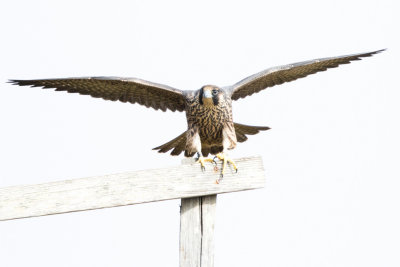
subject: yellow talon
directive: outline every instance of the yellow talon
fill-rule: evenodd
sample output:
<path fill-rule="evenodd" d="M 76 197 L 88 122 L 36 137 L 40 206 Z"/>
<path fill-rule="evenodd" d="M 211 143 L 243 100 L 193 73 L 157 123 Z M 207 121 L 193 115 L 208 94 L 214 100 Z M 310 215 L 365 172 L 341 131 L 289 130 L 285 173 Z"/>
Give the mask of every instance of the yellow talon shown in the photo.
<path fill-rule="evenodd" d="M 221 179 L 223 176 L 225 171 L 226 165 L 227 163 L 231 164 L 236 172 L 238 171 L 238 169 L 235 163 L 227 154 L 223 153 L 219 153 L 215 156 L 219 159 L 223 161 L 223 164 L 221 174 Z"/>
<path fill-rule="evenodd" d="M 213 162 L 213 160 L 208 158 L 204 158 L 203 156 L 200 156 L 196 162 L 196 163 L 200 163 L 201 165 L 202 172 L 203 171 L 205 171 L 205 167 L 204 163 L 207 162 Z"/>

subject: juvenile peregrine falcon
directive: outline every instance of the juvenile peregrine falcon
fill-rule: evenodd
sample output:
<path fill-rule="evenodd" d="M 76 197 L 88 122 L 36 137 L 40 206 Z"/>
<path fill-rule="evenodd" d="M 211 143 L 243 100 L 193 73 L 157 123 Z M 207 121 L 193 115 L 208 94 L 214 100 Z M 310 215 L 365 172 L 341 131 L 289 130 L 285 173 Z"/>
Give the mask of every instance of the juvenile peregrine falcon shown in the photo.
<path fill-rule="evenodd" d="M 197 153 L 199 163 L 204 171 L 204 163 L 213 160 L 206 158 L 211 153 L 224 162 L 220 176 L 223 176 L 227 162 L 232 164 L 233 168 L 237 171 L 237 166 L 227 155 L 226 151 L 236 147 L 237 142 L 243 142 L 247 140 L 247 135 L 253 135 L 263 130 L 268 130 L 270 127 L 251 126 L 234 123 L 232 117 L 232 101 L 251 95 L 269 87 L 292 81 L 331 68 L 382 52 L 383 50 L 378 51 L 327 58 L 323 58 L 280 66 L 270 68 L 248 77 L 231 86 L 221 87 L 210 85 L 204 86 L 198 90 L 190 91 L 184 91 L 160 84 L 134 78 L 104 77 L 90 77 L 30 80 L 9 80 L 10 83 L 23 86 L 28 85 L 35 87 L 54 88 L 58 91 L 66 91 L 70 93 L 77 93 L 107 100 L 136 103 L 164 111 L 168 109 L 172 111 L 186 111 L 188 129 L 176 138 L 154 149 L 164 153 L 172 150 L 171 155 L 179 155 L 183 150 L 185 156 L 190 157 Z"/>

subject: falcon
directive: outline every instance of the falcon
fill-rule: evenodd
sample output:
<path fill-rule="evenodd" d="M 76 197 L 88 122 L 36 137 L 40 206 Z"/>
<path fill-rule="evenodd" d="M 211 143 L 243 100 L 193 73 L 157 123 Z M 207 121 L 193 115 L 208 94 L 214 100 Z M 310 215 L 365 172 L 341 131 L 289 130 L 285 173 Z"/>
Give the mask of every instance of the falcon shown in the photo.
<path fill-rule="evenodd" d="M 228 156 L 227 151 L 235 148 L 238 142 L 243 142 L 247 140 L 247 135 L 253 135 L 271 128 L 263 126 L 251 126 L 232 122 L 232 101 L 247 97 L 264 89 L 300 78 L 361 59 L 384 51 L 384 49 L 371 52 L 317 59 L 269 68 L 246 78 L 230 86 L 220 87 L 213 85 L 206 85 L 197 90 L 181 90 L 165 85 L 134 78 L 106 77 L 86 77 L 28 80 L 8 80 L 14 85 L 48 88 L 53 88 L 57 91 L 66 91 L 70 93 L 77 93 L 107 100 L 133 103 L 137 103 L 156 110 L 185 111 L 188 125 L 187 130 L 172 140 L 153 149 L 161 153 L 171 151 L 170 155 L 178 155 L 184 152 L 185 157 L 191 157 L 197 154 L 197 162 L 201 164 L 201 168 L 204 172 L 206 162 L 213 162 L 217 158 L 222 161 L 221 177 L 223 177 L 227 163 L 231 164 L 234 170 L 239 170 L 233 160 Z M 215 155 L 214 159 L 206 158 L 210 154 Z"/>

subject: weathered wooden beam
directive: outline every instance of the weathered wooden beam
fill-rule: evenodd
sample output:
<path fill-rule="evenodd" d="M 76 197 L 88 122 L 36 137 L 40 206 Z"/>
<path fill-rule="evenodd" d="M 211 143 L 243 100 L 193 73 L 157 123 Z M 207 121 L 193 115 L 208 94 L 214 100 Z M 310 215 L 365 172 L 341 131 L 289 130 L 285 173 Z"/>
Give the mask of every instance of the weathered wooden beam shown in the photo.
<path fill-rule="evenodd" d="M 195 197 L 260 188 L 264 187 L 265 181 L 264 171 L 261 157 L 250 157 L 236 160 L 239 169 L 239 173 L 234 173 L 228 169 L 220 184 L 214 183 L 219 176 L 219 172 L 214 172 L 211 163 L 206 166 L 206 172 L 201 172 L 198 164 L 181 165 L 173 167 L 139 171 L 95 177 L 75 179 L 34 185 L 25 185 L 0 188 L 0 220 L 6 220 L 63 213 L 136 204 L 164 200 Z"/>

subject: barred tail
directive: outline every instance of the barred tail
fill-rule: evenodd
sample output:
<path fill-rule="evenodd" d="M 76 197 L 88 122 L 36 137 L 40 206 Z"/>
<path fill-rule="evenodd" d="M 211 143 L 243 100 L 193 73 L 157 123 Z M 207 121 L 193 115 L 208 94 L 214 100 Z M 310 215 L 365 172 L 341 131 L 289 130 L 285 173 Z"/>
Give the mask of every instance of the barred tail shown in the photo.
<path fill-rule="evenodd" d="M 254 135 L 260 132 L 261 131 L 269 130 L 271 128 L 264 126 L 250 126 L 237 123 L 234 123 L 235 133 L 236 131 L 236 137 L 238 142 L 244 142 L 249 138 L 245 135 Z"/>
<path fill-rule="evenodd" d="M 158 150 L 159 153 L 166 153 L 172 149 L 171 155 L 175 156 L 181 154 L 184 150 L 185 156 L 189 157 L 194 155 L 193 152 L 190 156 L 185 150 L 187 137 L 186 139 L 186 131 L 182 133 L 182 134 L 170 141 L 153 149 L 154 150 Z M 264 126 L 250 126 L 237 123 L 234 123 L 234 125 L 236 136 L 238 142 L 244 142 L 249 138 L 245 135 L 254 135 L 262 131 L 268 130 L 271 128 Z M 204 147 L 202 153 L 206 157 L 209 153 L 214 154 L 220 151 L 222 147 Z"/>
<path fill-rule="evenodd" d="M 183 151 L 185 150 L 186 140 L 186 131 L 174 139 L 166 143 L 155 148 L 152 149 L 154 150 L 158 150 L 159 153 L 165 153 L 172 149 L 171 155 L 178 155 Z"/>

